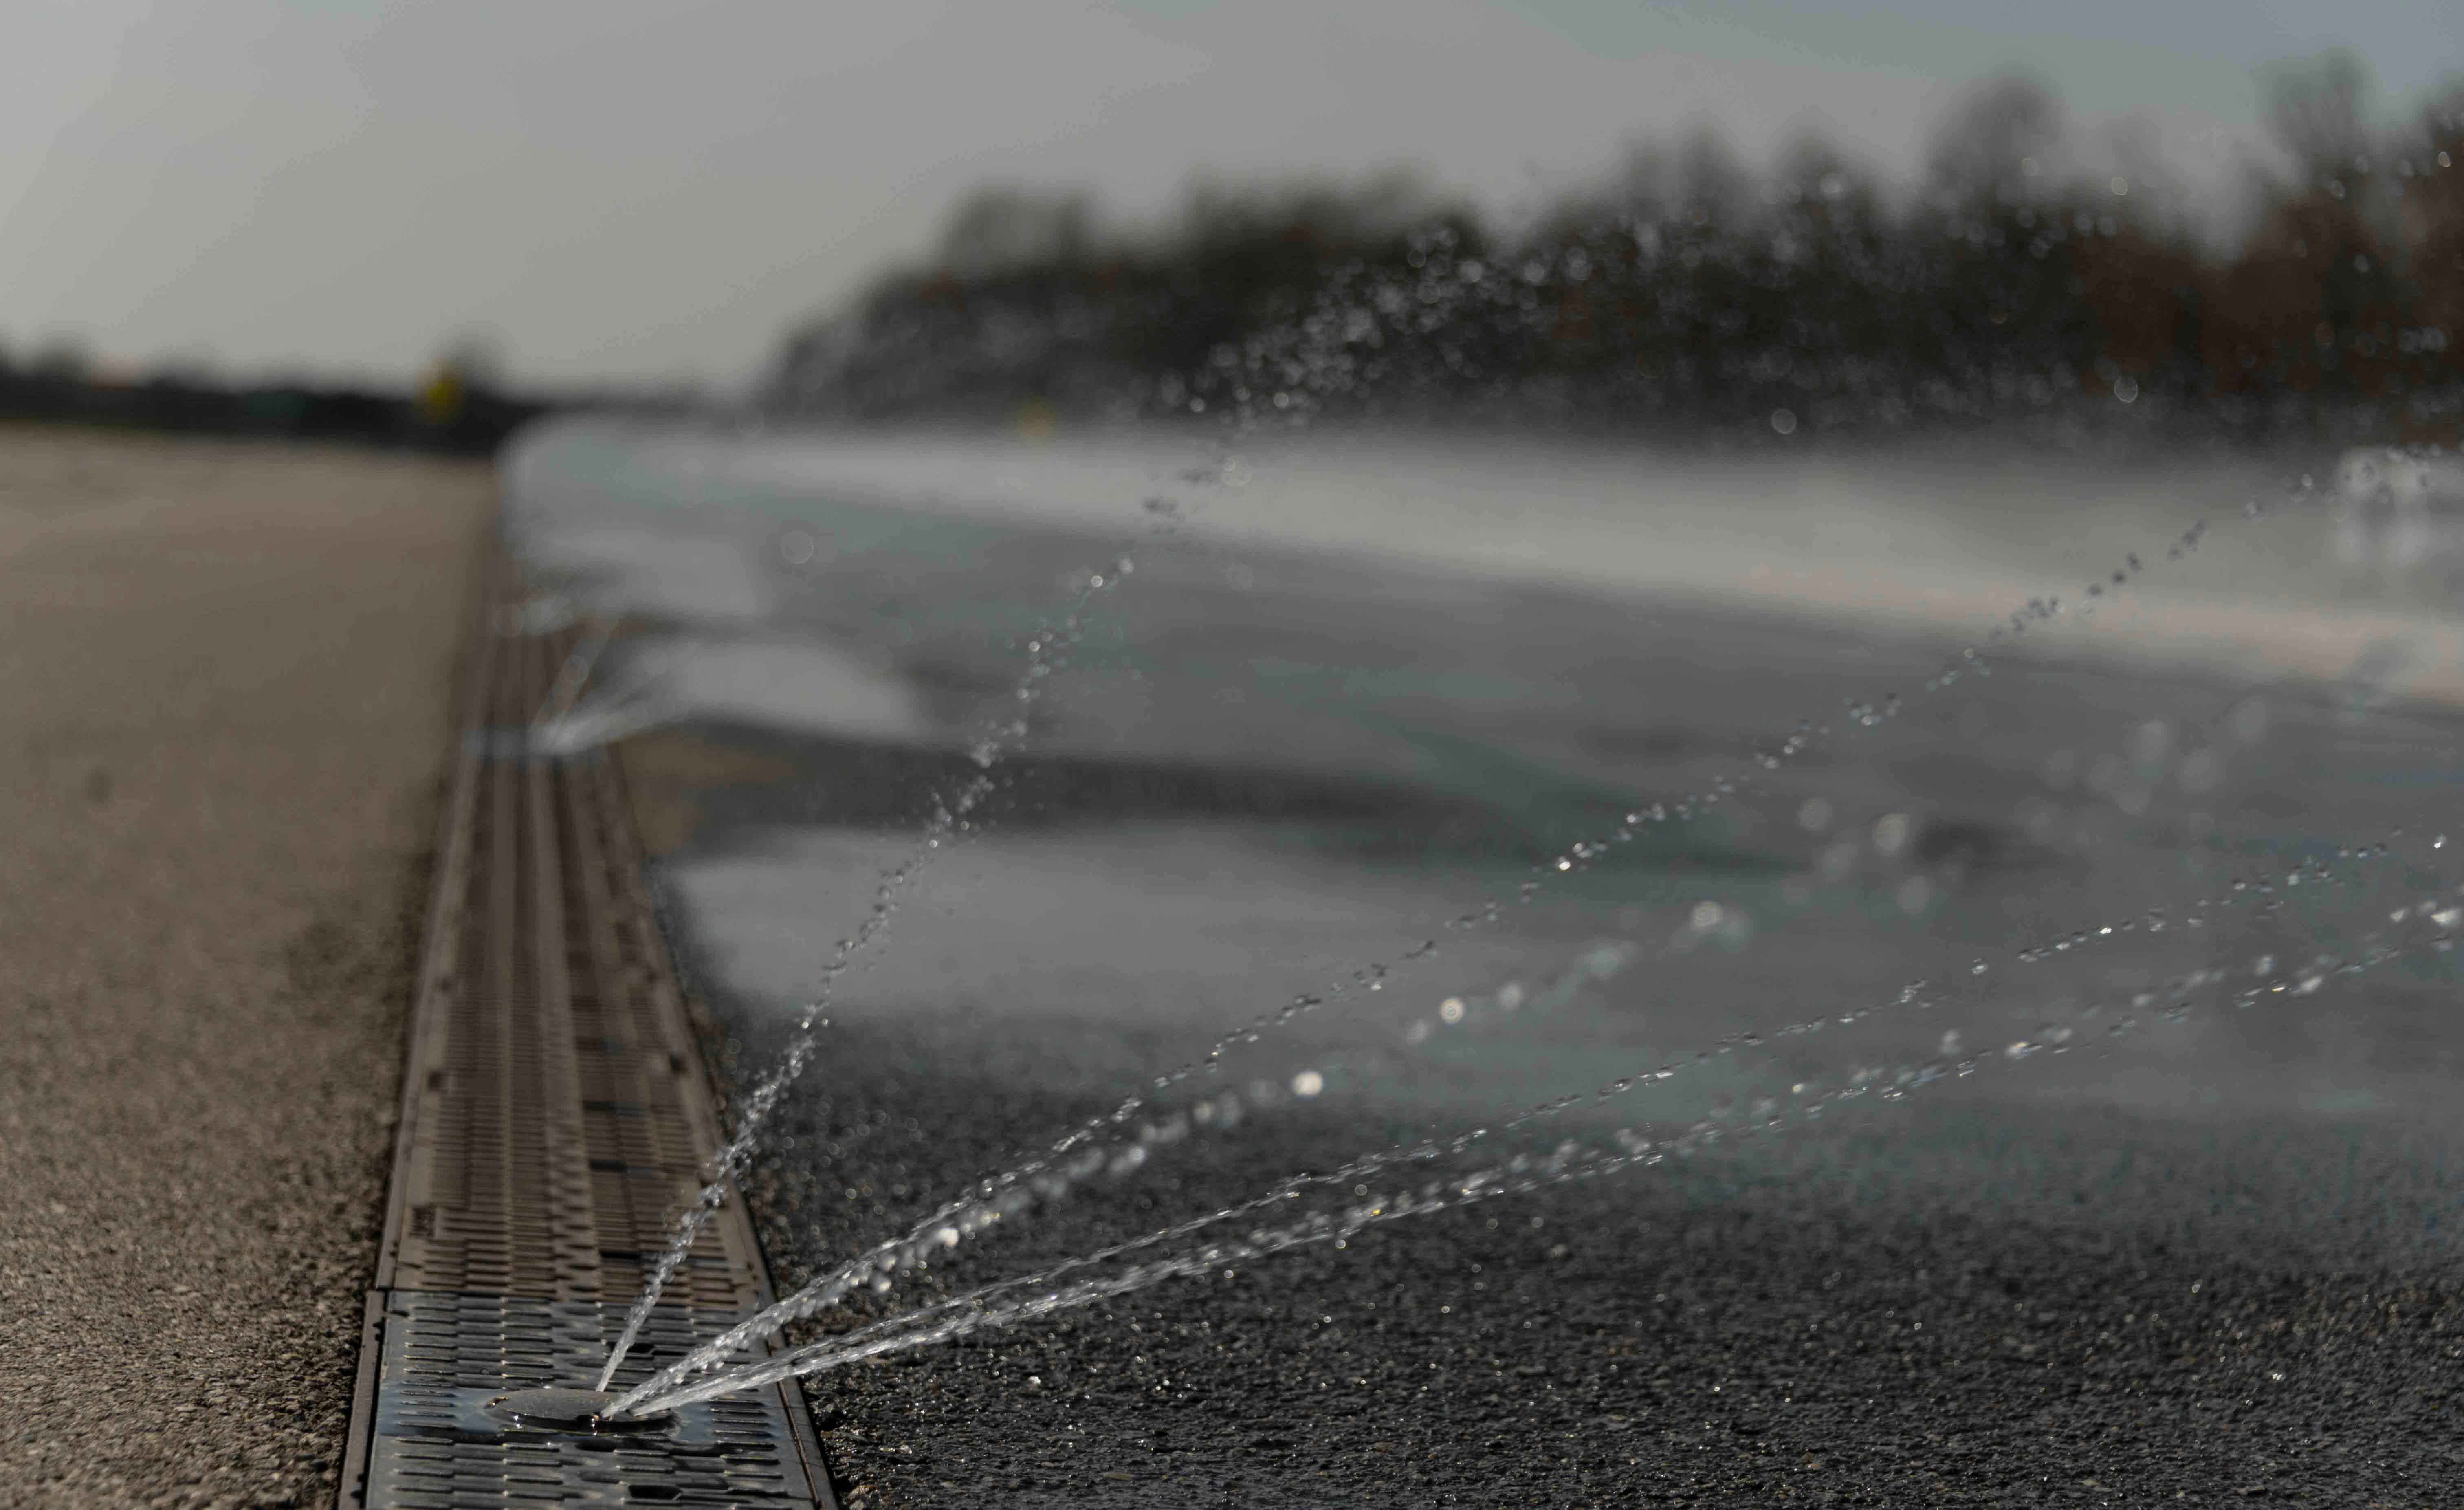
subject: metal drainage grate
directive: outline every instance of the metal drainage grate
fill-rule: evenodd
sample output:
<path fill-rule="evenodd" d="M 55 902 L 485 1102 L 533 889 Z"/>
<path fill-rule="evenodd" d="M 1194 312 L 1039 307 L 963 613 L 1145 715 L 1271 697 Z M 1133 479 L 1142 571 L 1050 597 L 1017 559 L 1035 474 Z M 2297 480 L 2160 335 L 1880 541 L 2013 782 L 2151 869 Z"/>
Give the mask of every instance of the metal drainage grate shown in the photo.
<path fill-rule="evenodd" d="M 569 1383 L 594 1373 L 625 1319 L 622 1305 L 397 1291 L 385 1303 L 376 1418 L 366 1478 L 366 1503 L 410 1510 L 458 1510 L 465 1505 L 515 1503 L 811 1506 L 819 1499 L 805 1469 L 814 1446 L 777 1390 L 762 1390 L 681 1409 L 667 1427 L 622 1434 L 591 1435 L 512 1429 L 486 1410 L 488 1400 L 517 1387 Z M 723 1329 L 734 1316 L 662 1307 L 650 1324 L 627 1365 L 619 1383 L 628 1386 L 693 1342 Z"/>
<path fill-rule="evenodd" d="M 800 1389 L 793 1382 L 681 1411 L 666 1431 L 595 1436 L 509 1428 L 480 1407 L 517 1387 L 588 1384 L 706 1163 L 722 1145 L 714 1098 L 649 900 L 618 766 L 604 756 L 538 757 L 521 735 L 576 638 L 572 633 L 522 633 L 517 616 L 491 611 L 476 640 L 415 1003 L 386 1225 L 372 1294 L 341 1501 L 346 1510 L 531 1503 L 833 1504 Z M 671 1283 L 626 1366 L 634 1379 L 767 1302 L 773 1292 L 739 1198 L 732 1193 Z"/>

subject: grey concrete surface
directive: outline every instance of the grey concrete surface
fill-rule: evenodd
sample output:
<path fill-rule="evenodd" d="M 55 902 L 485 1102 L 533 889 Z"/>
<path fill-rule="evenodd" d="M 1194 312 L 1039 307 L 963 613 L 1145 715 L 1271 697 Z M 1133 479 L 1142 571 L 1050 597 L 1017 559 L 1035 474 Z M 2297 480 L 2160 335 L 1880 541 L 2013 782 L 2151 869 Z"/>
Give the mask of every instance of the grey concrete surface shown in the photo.
<path fill-rule="evenodd" d="M 438 787 L 451 743 L 450 694 L 494 493 L 484 468 L 405 458 L 8 428 L 0 431 L 0 1504 L 33 1507 L 324 1505 L 334 1495 L 398 1092 L 401 1023 Z"/>

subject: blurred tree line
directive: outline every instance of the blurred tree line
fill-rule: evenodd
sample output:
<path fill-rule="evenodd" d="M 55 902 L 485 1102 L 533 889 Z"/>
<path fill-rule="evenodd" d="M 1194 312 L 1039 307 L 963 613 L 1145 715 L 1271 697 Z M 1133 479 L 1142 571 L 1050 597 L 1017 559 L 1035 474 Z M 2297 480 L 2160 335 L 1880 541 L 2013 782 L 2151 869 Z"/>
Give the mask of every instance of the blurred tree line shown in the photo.
<path fill-rule="evenodd" d="M 490 455 L 519 428 L 549 413 L 578 410 L 656 414 L 695 413 L 711 408 L 710 398 L 692 384 L 517 391 L 492 342 L 466 334 L 450 342 L 414 385 L 400 389 L 297 382 L 229 383 L 195 364 L 165 363 L 143 371 L 104 366 L 73 344 L 55 342 L 19 360 L 0 347 L 0 418 L 235 437 L 316 441 L 476 455 Z"/>
<path fill-rule="evenodd" d="M 195 433 L 406 447 L 469 455 L 490 454 L 517 427 L 556 407 L 547 401 L 510 394 L 483 352 L 466 341 L 448 349 L 414 391 L 307 383 L 228 384 L 196 366 L 169 363 L 143 372 L 101 368 L 72 344 L 53 344 L 17 362 L 0 349 L 0 418 Z"/>
<path fill-rule="evenodd" d="M 2062 111 L 2049 92 L 2015 77 L 1982 85 L 1946 122 L 1916 185 L 1889 187 L 1818 140 L 1801 141 L 1764 174 L 1749 171 L 1709 136 L 1635 150 L 1619 175 L 1509 235 L 1397 178 L 1351 190 L 1199 191 L 1176 226 L 1148 235 L 1103 235 L 1084 196 L 987 189 L 959 208 L 931 265 L 885 278 L 849 310 L 792 334 L 769 388 L 781 410 L 845 416 L 1222 413 L 1532 420 L 1701 433 L 1743 426 L 1854 433 L 1925 423 L 2170 421 L 2255 437 L 2299 432 L 2453 436 L 2464 394 L 2464 82 L 2393 131 L 2367 125 L 2359 66 L 2333 56 L 2279 71 L 2270 79 L 2271 123 L 2283 164 L 2255 172 L 2255 219 L 2227 247 L 2132 181 L 2065 172 Z"/>

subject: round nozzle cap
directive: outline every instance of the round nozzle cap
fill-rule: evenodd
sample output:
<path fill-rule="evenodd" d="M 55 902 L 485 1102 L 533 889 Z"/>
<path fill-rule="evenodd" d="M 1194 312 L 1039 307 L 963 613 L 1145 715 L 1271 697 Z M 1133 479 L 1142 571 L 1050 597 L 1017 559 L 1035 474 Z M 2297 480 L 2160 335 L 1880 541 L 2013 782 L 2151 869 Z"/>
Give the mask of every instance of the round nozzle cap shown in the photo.
<path fill-rule="evenodd" d="M 491 1416 L 508 1425 L 529 1430 L 597 1434 L 631 1433 L 662 1429 L 672 1423 L 672 1415 L 662 1412 L 610 1419 L 605 1413 L 620 1397 L 616 1392 L 568 1388 L 539 1388 L 516 1390 L 490 1399 L 484 1408 Z"/>

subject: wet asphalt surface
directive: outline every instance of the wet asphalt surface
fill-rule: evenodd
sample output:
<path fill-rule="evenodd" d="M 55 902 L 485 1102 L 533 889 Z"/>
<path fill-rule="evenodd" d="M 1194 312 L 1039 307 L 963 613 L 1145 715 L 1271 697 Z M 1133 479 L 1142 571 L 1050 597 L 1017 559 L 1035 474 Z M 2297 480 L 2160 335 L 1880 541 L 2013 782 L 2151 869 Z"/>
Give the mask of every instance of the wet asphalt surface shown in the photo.
<path fill-rule="evenodd" d="M 2124 1120 L 1925 1108 L 1883 1123 L 1377 1228 L 1341 1254 L 1322 1249 L 820 1377 L 810 1392 L 848 1504 L 1850 1504 L 2452 1503 L 2464 1468 L 2456 1439 L 2459 1298 L 2453 1264 L 2415 1240 L 2454 1218 L 2453 1178 L 2403 1140 L 2247 1123 L 2186 1130 Z M 855 1157 L 773 1173 L 762 1193 L 775 1251 L 817 1256 L 873 1234 L 824 1182 L 846 1178 L 891 1199 L 966 1166 L 900 1122 Z M 909 1058 L 910 1077 L 882 1077 L 883 1105 L 843 1097 L 846 1113 L 1025 1135 L 1048 1120 Z M 1329 1144 L 1301 1135 L 1154 1183 L 1157 1208 L 1322 1160 Z M 1036 1243 L 1057 1253 L 1119 1235 L 1121 1212 L 1047 1217 Z M 1935 1161 L 1931 1178 L 1899 1172 L 1914 1146 Z"/>
<path fill-rule="evenodd" d="M 2241 1015 L 2142 1106 L 2117 1108 L 2095 1089 L 2131 1049 L 2043 1077 L 2035 1063 L 1657 1167 L 1375 1227 L 1340 1253 L 1319 1248 L 819 1377 L 811 1393 L 849 1504 L 1974 1504 L 2217 1502 L 2440 1505 L 2464 1477 L 2452 1413 L 2463 1365 L 2453 1123 L 2417 1103 L 2346 1117 L 2285 1108 L 2264 1088 L 2202 1102 L 2201 1075 L 2231 1080 L 2319 1052 L 2288 1016 Z M 788 1284 L 911 1223 L 942 1196 L 1109 1108 L 1120 1089 L 1186 1054 L 1187 1036 L 1097 1012 L 1016 1019 L 946 998 L 842 1023 L 754 1184 L 767 1245 Z M 1266 1116 L 1033 1216 L 1027 1228 L 902 1288 L 919 1299 L 1035 1268 L 1497 1107 L 1475 1073 L 1451 1117 L 1376 1099 Z M 2452 1070 L 2453 978 L 2361 980 L 2317 1012 L 2373 1025 L 2369 1057 Z M 1998 829 L 1987 847 L 2008 869 L 1969 880 L 1961 900 L 2026 938 L 2029 919 L 2102 915 L 2085 893 L 2110 883 Z M 1827 996 L 1810 972 L 1889 970 L 1840 947 L 1666 963 Z M 1512 826 L 1406 794 L 1385 817 L 1396 848 L 1442 833 L 1479 855 Z M 699 983 L 723 1007 L 737 1074 L 776 1053 L 778 1012 L 729 999 L 721 971 L 704 966 Z M 1014 793 L 1067 791 L 1078 823 L 1102 822 L 1084 766 L 1026 764 Z M 1716 888 L 1738 862 L 1674 844 L 1637 868 Z M 1186 780 L 1130 768 L 1112 795 L 1139 822 Z M 1271 809 L 1385 826 L 1312 787 L 1273 796 Z M 2200 953 L 2217 959 L 2299 930 L 2280 914 Z M 1190 800 L 1239 805 L 1259 788 L 1229 779 Z M 1838 1068 L 1844 1046 L 1811 1054 L 1812 1074 Z M 734 814 L 751 828 L 759 798 L 738 790 Z M 1984 1032 L 1991 1012 L 1972 1006 L 1955 1022 Z M 1345 855 L 1392 853 L 1354 835 Z"/>
<path fill-rule="evenodd" d="M 2453 1424 L 2464 1362 L 2464 1292 L 2452 1248 L 2459 1199 L 2453 1126 L 2433 1116 L 2302 1116 L 2277 1106 L 2118 1109 L 2091 1094 L 2113 1062 L 2081 1058 L 2053 1078 L 2079 1096 L 2004 1097 L 2035 1063 L 1672 1164 L 1374 1227 L 1340 1253 L 1320 1247 L 815 1378 L 809 1390 L 848 1504 L 1842 1504 L 2452 1503 L 2464 1463 Z M 840 1027 L 753 1185 L 765 1243 L 788 1284 L 909 1224 L 944 1195 L 1109 1108 L 1124 1065 L 1172 1062 L 1170 1035 L 1142 1040 L 1103 1020 L 1005 1033 L 998 1017 L 960 1010 Z M 1446 1124 L 1375 1105 L 1291 1109 L 1185 1145 L 1149 1170 L 1035 1213 L 1028 1226 L 902 1286 L 915 1299 L 958 1292 L 1255 1193 L 1278 1178 Z M 2453 1004 L 2453 983 L 2347 996 L 2335 1010 L 2394 1019 Z M 730 1052 L 739 1072 L 775 1053 L 777 1014 L 738 1004 Z"/>
<path fill-rule="evenodd" d="M 1628 1125 L 1661 1138 L 1805 1084 L 1941 1057 L 1946 1030 L 1982 1047 L 1976 1075 L 1644 1167 L 1378 1225 L 1355 1236 L 816 1377 L 807 1387 L 849 1505 L 2453 1504 L 2464 1488 L 2453 1392 L 2464 1376 L 2453 965 L 2424 946 L 2358 977 L 2332 970 L 2390 936 L 2385 918 L 2464 878 L 2431 834 L 2453 810 L 2464 724 L 2364 675 L 2333 687 L 2215 677 L 2054 646 L 1932 697 L 1916 693 L 1956 643 L 1194 547 L 1150 549 L 946 868 L 953 877 L 848 983 L 816 1068 L 781 1116 L 750 1187 L 769 1255 L 786 1285 L 890 1235 L 1200 1050 L 1212 1032 L 1365 959 L 1393 959 L 1448 908 L 1513 895 L 1534 867 L 1634 808 L 1699 792 L 1812 718 L 1816 744 L 1706 816 L 1659 826 L 1561 878 L 1385 997 L 1325 1010 L 1140 1115 L 1159 1121 L 1212 1090 L 1324 1067 L 1328 1094 L 1195 1133 L 906 1279 L 891 1301 L 957 1294 L 1222 1205 L 1367 1150 L 1495 1122 L 1550 1076 L 1566 1090 L 1925 980 L 1958 985 L 1936 1007 L 1727 1054 L 1654 1101 L 1495 1134 L 1488 1163 Z M 705 722 L 686 730 L 709 780 L 650 781 L 654 744 L 627 754 L 637 785 L 671 806 L 658 877 L 680 956 L 725 1028 L 718 1057 L 739 1083 L 777 1053 L 785 1007 L 869 885 L 963 765 L 957 743 L 913 746 Z M 788 572 L 780 625 L 894 666 L 953 728 L 1005 697 L 1020 599 L 1104 543 L 1007 530 L 957 549 L 940 525 Z M 1606 936 L 1633 941 L 1646 963 L 1543 1018 L 1488 1012 L 1497 981 Z M 2104 1041 L 2110 1009 L 2198 969 L 2291 984 L 2317 963 L 2324 985 L 2242 1008 L 2194 992 L 2181 1021 Z M 810 894 L 773 926 L 712 911 L 712 870 L 759 860 Z M 1439 990 L 1477 988 L 1459 1037 L 1403 1037 Z M 1260 875 L 1333 917 L 1315 933 L 1255 899 Z M 989 916 L 1043 877 L 1048 921 L 1004 932 Z M 1196 898 L 1189 939 L 1145 938 L 1164 893 Z M 1751 936 L 1686 932 L 1707 898 L 1756 922 Z M 2021 947 L 2128 921 L 2072 955 L 2022 966 Z M 1188 983 L 1202 943 L 1251 962 L 1228 981 Z M 1862 729 L 1849 704 L 1905 689 L 1902 712 Z M 2009 1062 L 1992 1046 L 2029 1038 L 2065 1050 Z M 888 1313 L 867 1300 L 823 1331 Z"/>

